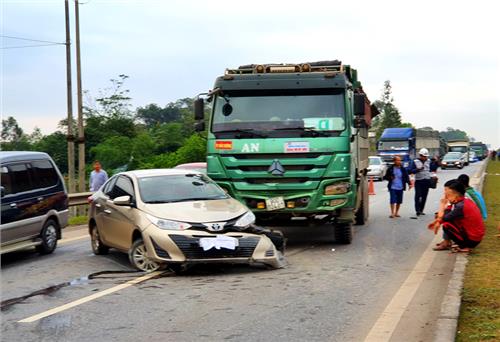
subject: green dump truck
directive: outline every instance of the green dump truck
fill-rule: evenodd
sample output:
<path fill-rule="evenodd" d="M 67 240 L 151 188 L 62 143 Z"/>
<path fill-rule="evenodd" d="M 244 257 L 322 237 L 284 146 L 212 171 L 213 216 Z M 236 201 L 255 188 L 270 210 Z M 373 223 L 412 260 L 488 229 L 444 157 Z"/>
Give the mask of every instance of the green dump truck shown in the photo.
<path fill-rule="evenodd" d="M 356 70 L 335 60 L 331 61 L 297 64 L 254 64 L 226 70 L 224 74 L 216 79 L 213 90 L 204 95 L 211 106 L 207 142 L 207 174 L 232 196 L 252 209 L 260 223 L 272 225 L 292 224 L 292 221 L 331 224 L 337 241 L 343 243 L 350 243 L 352 239 L 352 223 L 364 224 L 368 217 L 368 188 L 367 177 L 369 141 L 368 132 L 372 118 L 379 113 L 370 103 L 358 79 Z M 204 130 L 204 99 L 200 96 L 195 102 L 195 115 L 198 130 Z"/>

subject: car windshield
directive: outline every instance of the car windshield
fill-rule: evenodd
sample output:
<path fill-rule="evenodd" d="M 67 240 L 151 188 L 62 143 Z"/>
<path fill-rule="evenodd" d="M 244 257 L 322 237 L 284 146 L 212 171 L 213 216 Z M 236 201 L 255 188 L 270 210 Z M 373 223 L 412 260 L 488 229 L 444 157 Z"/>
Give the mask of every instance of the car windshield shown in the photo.
<path fill-rule="evenodd" d="M 409 147 L 408 141 L 379 141 L 379 145 L 378 149 L 381 150 L 407 150 L 409 149 L 408 145 Z"/>
<path fill-rule="evenodd" d="M 312 131 L 328 134 L 328 132 L 341 131 L 345 130 L 345 109 L 343 92 L 333 89 L 314 89 L 306 90 L 296 90 L 278 91 L 274 90 L 258 91 L 229 91 L 219 95 L 215 99 L 212 132 L 217 133 L 247 134 L 265 136 L 276 134 L 284 134 L 283 130 L 298 131 L 302 134 Z"/>
<path fill-rule="evenodd" d="M 443 160 L 455 160 L 460 158 L 461 157 L 461 153 L 449 153 L 444 156 Z"/>
<path fill-rule="evenodd" d="M 225 199 L 229 197 L 218 185 L 209 178 L 204 175 L 198 174 L 184 174 L 180 175 L 166 175 L 160 176 L 142 177 L 138 179 L 139 186 L 139 190 L 142 200 L 146 203 L 165 203 L 200 200 L 208 200 Z"/>
<path fill-rule="evenodd" d="M 463 153 L 467 152 L 467 147 L 465 146 L 454 146 L 450 147 L 450 152 L 458 152 Z"/>
<path fill-rule="evenodd" d="M 378 158 L 369 158 L 369 165 L 381 165 L 381 160 Z"/>

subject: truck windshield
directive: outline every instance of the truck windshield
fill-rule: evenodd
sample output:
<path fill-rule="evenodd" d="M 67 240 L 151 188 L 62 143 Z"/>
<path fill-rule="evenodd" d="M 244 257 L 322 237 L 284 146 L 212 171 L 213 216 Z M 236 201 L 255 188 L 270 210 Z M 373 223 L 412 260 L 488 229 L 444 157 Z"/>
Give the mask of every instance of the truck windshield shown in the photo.
<path fill-rule="evenodd" d="M 215 98 L 214 111 L 212 123 L 212 132 L 245 132 L 265 132 L 266 136 L 274 134 L 291 134 L 287 130 L 303 133 L 314 131 L 319 131 L 323 133 L 343 131 L 345 127 L 345 109 L 343 92 L 331 89 L 313 89 L 307 90 L 301 89 L 297 90 L 278 91 L 274 90 L 225 92 Z M 323 136 L 328 134 L 315 135 Z"/>
<path fill-rule="evenodd" d="M 379 145 L 378 149 L 381 150 L 408 150 L 409 146 L 408 141 L 379 141 Z"/>
<path fill-rule="evenodd" d="M 458 152 L 465 153 L 467 151 L 467 147 L 465 146 L 451 146 L 449 149 L 450 152 Z"/>

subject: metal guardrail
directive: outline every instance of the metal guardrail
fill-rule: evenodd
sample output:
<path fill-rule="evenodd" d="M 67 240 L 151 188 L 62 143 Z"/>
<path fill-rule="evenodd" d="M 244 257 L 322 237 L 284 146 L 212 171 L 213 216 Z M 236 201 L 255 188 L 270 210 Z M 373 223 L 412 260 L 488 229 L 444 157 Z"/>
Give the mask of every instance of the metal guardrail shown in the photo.
<path fill-rule="evenodd" d="M 88 200 L 87 202 L 88 197 L 92 195 L 94 193 L 92 192 L 84 192 L 80 193 L 70 193 L 68 194 L 69 202 L 69 206 L 73 206 L 82 205 L 88 204 Z"/>

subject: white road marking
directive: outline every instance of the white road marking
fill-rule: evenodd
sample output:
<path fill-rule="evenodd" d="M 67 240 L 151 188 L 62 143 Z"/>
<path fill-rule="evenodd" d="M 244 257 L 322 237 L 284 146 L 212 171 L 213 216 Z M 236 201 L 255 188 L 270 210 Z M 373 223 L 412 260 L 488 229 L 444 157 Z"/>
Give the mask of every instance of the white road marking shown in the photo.
<path fill-rule="evenodd" d="M 155 277 L 165 272 L 166 271 L 156 271 L 147 274 L 143 276 L 130 280 L 124 283 L 90 295 L 66 304 L 57 307 L 43 312 L 18 321 L 20 323 L 29 323 L 34 322 L 41 319 L 58 313 L 80 305 L 104 296 L 113 293 L 144 281 Z"/>
<path fill-rule="evenodd" d="M 438 252 L 432 250 L 432 248 L 440 239 L 439 235 L 436 235 L 418 261 L 416 265 L 380 316 L 364 340 L 366 342 L 376 342 L 389 341 L 399 322 L 425 277 L 432 264 L 435 257 Z"/>

